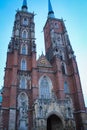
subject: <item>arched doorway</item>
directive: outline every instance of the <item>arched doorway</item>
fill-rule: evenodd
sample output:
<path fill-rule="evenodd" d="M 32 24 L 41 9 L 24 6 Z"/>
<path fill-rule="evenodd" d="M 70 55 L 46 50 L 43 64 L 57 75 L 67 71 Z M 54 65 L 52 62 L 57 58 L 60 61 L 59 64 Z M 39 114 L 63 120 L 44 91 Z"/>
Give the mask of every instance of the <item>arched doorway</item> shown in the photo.
<path fill-rule="evenodd" d="M 52 116 L 48 117 L 47 122 L 47 130 L 63 130 L 63 125 L 61 120 L 58 116 L 54 115 L 50 115 Z"/>

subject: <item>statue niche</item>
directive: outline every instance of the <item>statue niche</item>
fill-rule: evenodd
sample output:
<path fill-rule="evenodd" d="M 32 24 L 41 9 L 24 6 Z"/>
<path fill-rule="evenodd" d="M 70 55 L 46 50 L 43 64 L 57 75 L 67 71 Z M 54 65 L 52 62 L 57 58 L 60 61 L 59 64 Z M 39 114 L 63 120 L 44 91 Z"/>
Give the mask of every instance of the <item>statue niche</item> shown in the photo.
<path fill-rule="evenodd" d="M 27 93 L 21 93 L 18 98 L 18 102 L 19 114 L 19 118 L 18 116 L 19 120 L 19 130 L 28 130 L 28 98 L 26 94 Z"/>

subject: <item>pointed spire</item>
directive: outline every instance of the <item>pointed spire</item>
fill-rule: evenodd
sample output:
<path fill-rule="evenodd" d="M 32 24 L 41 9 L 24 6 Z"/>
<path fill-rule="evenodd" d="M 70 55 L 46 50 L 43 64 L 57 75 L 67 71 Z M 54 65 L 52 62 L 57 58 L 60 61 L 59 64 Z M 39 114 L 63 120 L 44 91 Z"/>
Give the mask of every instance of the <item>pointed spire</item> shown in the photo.
<path fill-rule="evenodd" d="M 27 6 L 27 0 L 23 0 L 22 10 L 25 11 L 27 11 L 28 7 Z"/>
<path fill-rule="evenodd" d="M 53 9 L 52 8 L 51 2 L 52 1 L 48 0 L 48 18 L 55 18 Z"/>

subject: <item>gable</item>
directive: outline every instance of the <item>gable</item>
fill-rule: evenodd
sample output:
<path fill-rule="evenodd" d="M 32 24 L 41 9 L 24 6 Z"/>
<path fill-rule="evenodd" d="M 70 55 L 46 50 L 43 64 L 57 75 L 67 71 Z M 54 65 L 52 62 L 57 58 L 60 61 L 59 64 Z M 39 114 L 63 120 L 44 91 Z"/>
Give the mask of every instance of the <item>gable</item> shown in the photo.
<path fill-rule="evenodd" d="M 41 55 L 37 61 L 37 66 L 40 67 L 53 67 L 51 65 L 44 55 Z"/>

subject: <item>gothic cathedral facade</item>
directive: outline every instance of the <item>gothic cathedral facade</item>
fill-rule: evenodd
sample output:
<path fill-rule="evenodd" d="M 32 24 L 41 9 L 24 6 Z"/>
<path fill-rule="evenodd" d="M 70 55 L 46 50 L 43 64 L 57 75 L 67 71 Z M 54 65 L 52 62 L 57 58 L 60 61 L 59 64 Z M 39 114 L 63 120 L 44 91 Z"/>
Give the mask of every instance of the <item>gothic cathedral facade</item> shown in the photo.
<path fill-rule="evenodd" d="M 34 13 L 28 12 L 27 1 L 25 0 L 23 2 L 22 9 L 17 11 L 15 18 L 12 37 L 10 42 L 8 46 L 7 59 L 5 71 L 4 84 L 3 92 L 2 111 L 2 130 L 87 130 L 87 125 L 86 121 L 87 119 L 86 108 L 84 102 L 82 90 L 80 80 L 76 58 L 69 39 L 65 25 L 63 19 L 55 18 L 54 14 L 50 0 L 48 0 L 49 8 L 48 17 L 44 27 L 45 54 L 41 55 L 37 61 L 36 56 L 36 51 L 35 32 Z"/>

